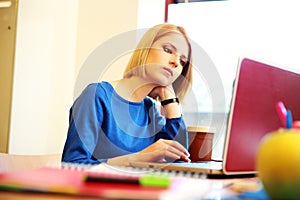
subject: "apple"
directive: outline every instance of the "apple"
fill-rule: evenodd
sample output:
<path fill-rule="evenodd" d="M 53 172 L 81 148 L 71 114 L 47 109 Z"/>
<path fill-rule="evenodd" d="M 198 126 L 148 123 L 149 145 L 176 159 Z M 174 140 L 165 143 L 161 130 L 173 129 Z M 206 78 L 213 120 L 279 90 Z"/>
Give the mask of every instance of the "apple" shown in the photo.
<path fill-rule="evenodd" d="M 259 146 L 256 157 L 256 167 L 258 172 L 258 176 L 262 182 L 264 188 L 269 195 L 273 199 L 300 199 L 300 130 L 294 129 L 280 129 L 267 135 L 263 138 Z"/>

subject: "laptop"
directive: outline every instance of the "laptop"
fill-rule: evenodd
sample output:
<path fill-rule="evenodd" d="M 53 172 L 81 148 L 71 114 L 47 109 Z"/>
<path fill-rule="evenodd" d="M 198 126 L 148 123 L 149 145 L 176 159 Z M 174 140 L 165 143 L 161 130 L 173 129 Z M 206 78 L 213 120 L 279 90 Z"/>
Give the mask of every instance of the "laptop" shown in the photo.
<path fill-rule="evenodd" d="M 261 140 L 266 134 L 281 128 L 280 118 L 276 110 L 276 105 L 278 101 L 282 101 L 287 108 L 291 110 L 294 119 L 300 120 L 300 74 L 290 70 L 284 69 L 251 59 L 243 57 L 239 59 L 236 77 L 234 83 L 233 92 L 227 124 L 222 161 L 193 162 L 189 163 L 179 162 L 165 163 L 134 162 L 130 164 L 134 167 L 159 170 L 168 170 L 180 172 L 188 172 L 200 174 L 215 175 L 253 175 L 257 174 L 255 163 L 256 154 Z"/>

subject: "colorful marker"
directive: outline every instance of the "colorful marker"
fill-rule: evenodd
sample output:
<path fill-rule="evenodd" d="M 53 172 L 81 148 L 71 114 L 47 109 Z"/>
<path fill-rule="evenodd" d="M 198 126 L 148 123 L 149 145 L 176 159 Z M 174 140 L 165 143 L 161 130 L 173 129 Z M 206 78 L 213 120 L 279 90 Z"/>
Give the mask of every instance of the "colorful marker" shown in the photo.
<path fill-rule="evenodd" d="M 97 174 L 89 174 L 85 177 L 85 181 L 88 182 L 108 183 L 123 184 L 137 184 L 142 186 L 151 187 L 160 187 L 165 188 L 171 185 L 171 181 L 170 177 L 165 176 L 153 175 L 147 175 L 139 177 L 128 177 L 124 176 L 124 177 L 117 175 L 116 176 L 110 175 L 99 174 L 101 173 Z"/>
<path fill-rule="evenodd" d="M 292 115 L 290 110 L 287 110 L 286 117 L 286 127 L 287 129 L 291 129 L 293 126 L 293 122 Z"/>
<path fill-rule="evenodd" d="M 286 127 L 287 126 L 286 121 L 287 123 L 287 111 L 283 103 L 284 102 L 279 101 L 278 103 L 277 101 L 276 108 L 277 112 L 279 116 L 282 126 L 282 127 Z"/>

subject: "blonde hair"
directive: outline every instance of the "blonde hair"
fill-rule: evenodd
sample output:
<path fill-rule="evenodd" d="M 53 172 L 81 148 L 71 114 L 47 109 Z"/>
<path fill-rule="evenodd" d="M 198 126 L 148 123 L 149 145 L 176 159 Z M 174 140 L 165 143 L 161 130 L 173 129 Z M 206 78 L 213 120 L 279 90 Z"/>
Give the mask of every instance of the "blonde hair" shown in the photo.
<path fill-rule="evenodd" d="M 145 75 L 144 65 L 148 56 L 150 49 L 155 41 L 164 36 L 170 33 L 174 33 L 174 32 L 182 34 L 186 40 L 188 45 L 188 53 L 187 58 L 188 62 L 183 68 L 181 75 L 172 84 L 177 97 L 182 100 L 188 91 L 192 82 L 192 70 L 191 53 L 192 55 L 191 45 L 187 35 L 185 29 L 179 26 L 167 23 L 162 23 L 164 24 L 159 24 L 149 29 L 143 36 L 133 53 L 128 63 L 123 75 L 124 78 L 129 78 L 133 76 L 141 76 Z"/>

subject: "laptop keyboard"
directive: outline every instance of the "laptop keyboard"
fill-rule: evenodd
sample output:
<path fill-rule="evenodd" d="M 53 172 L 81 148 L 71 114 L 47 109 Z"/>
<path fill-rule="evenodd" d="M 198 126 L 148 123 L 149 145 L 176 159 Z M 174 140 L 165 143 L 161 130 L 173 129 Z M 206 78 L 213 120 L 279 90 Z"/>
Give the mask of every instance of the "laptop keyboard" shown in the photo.
<path fill-rule="evenodd" d="M 203 168 L 207 169 L 205 168 L 212 169 L 222 169 L 222 162 L 216 161 L 209 161 L 205 162 L 193 162 L 189 163 L 183 162 L 178 162 L 172 163 L 178 166 L 186 167 L 197 168 Z"/>

